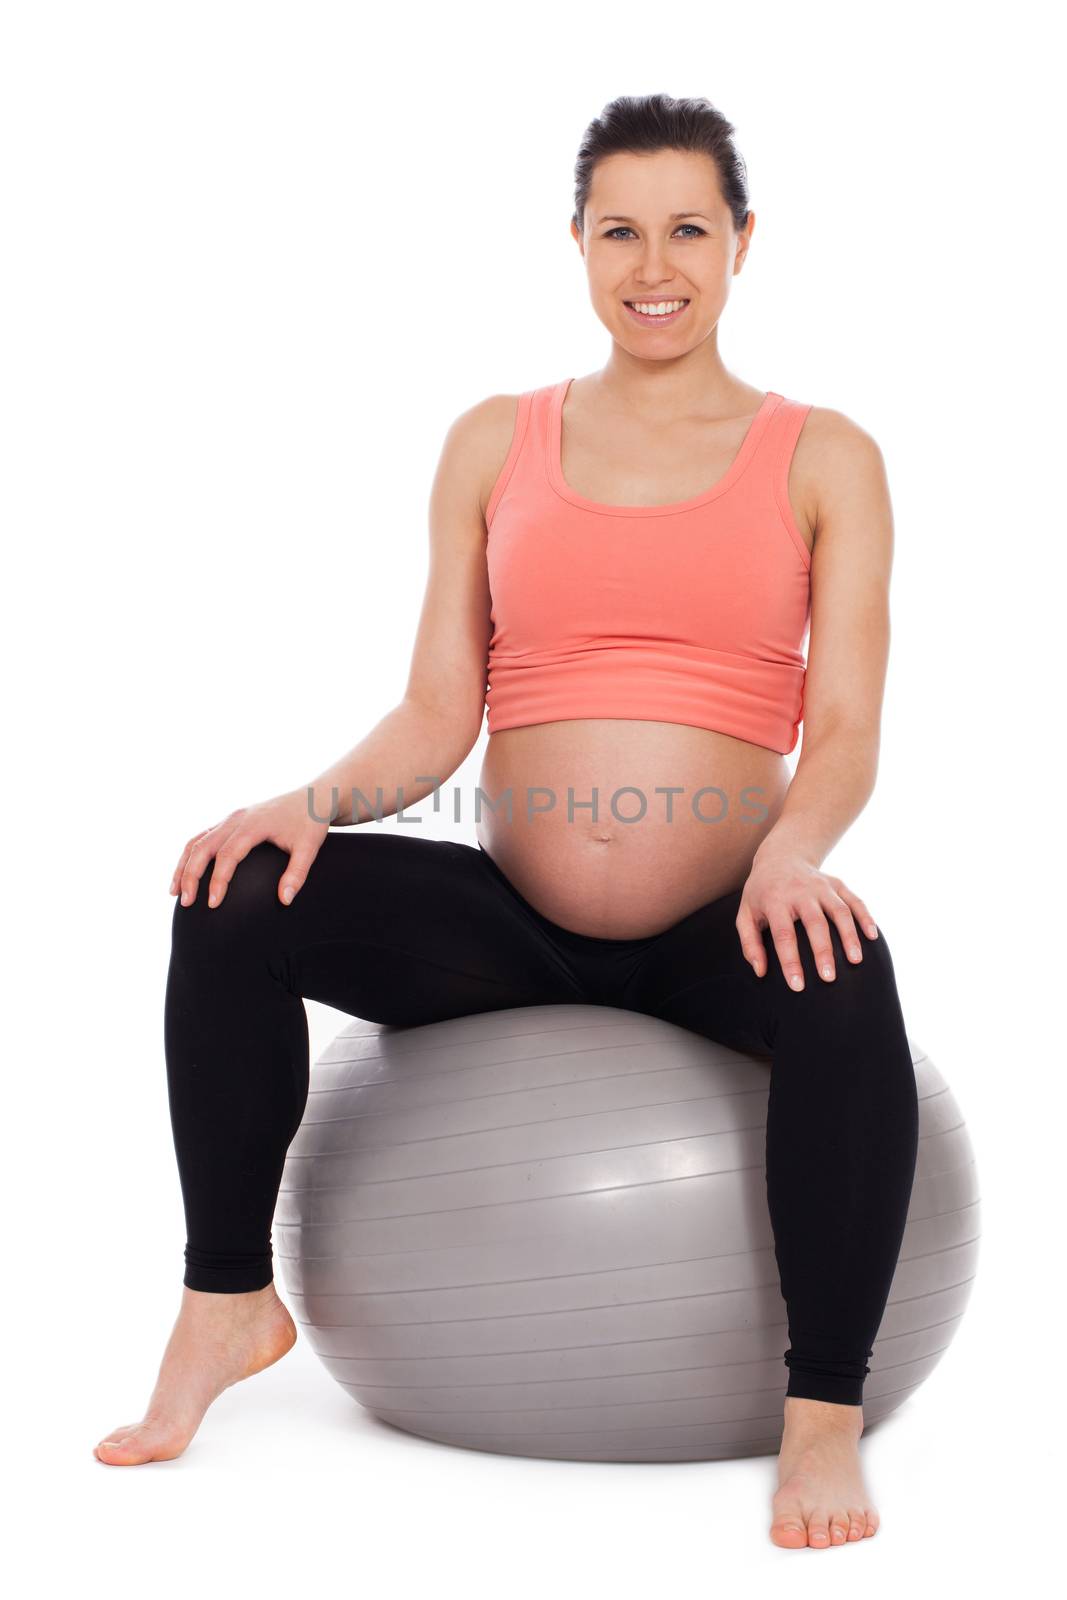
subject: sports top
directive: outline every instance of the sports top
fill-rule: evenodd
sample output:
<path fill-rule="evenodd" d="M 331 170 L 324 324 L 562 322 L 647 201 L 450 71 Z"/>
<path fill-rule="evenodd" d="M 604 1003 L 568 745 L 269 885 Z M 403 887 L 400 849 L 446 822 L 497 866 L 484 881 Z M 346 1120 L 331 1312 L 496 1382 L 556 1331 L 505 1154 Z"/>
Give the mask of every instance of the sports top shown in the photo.
<path fill-rule="evenodd" d="M 681 723 L 717 731 L 787 754 L 796 746 L 801 722 L 806 665 L 803 650 L 810 614 L 810 555 L 792 515 L 787 486 L 790 462 L 809 406 L 767 392 L 728 471 L 715 485 L 690 499 L 665 505 L 623 506 L 598 503 L 571 490 L 562 473 L 562 410 L 571 379 L 521 394 L 510 448 L 486 507 L 488 575 L 492 602 L 486 700 L 489 732 L 559 720 L 617 718 Z"/>

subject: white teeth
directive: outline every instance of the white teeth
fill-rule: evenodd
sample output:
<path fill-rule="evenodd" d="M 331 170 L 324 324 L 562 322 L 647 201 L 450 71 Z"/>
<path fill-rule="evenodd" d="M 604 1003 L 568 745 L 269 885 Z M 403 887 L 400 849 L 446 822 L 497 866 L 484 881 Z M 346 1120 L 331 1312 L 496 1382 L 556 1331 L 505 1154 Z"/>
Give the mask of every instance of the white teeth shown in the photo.
<path fill-rule="evenodd" d="M 666 315 L 679 309 L 687 303 L 684 299 L 670 302 L 656 303 L 630 302 L 634 309 L 643 314 L 650 315 Z"/>

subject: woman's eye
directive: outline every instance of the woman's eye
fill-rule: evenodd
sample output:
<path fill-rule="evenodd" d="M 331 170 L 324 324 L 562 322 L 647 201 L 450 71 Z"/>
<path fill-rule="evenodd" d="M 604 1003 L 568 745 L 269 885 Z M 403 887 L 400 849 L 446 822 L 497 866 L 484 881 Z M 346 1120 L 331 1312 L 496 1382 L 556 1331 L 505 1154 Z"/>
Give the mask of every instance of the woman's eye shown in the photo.
<path fill-rule="evenodd" d="M 625 225 L 621 225 L 608 231 L 605 238 L 614 238 L 624 234 L 632 233 L 631 229 Z M 696 235 L 703 236 L 704 230 L 697 225 L 691 224 L 682 224 L 676 232 L 681 232 L 684 230 L 689 230 L 690 235 Z"/>

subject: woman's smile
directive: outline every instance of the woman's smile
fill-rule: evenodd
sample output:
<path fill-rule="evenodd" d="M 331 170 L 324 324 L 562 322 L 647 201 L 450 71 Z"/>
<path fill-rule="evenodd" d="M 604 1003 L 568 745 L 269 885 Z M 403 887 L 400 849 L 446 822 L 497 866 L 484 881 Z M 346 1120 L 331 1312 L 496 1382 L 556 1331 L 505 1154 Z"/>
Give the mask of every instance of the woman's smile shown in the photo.
<path fill-rule="evenodd" d="M 634 321 L 644 326 L 659 326 L 673 323 L 682 316 L 690 303 L 689 299 L 653 297 L 649 299 L 624 300 L 623 304 Z M 663 310 L 651 309 L 660 306 L 672 308 Z"/>

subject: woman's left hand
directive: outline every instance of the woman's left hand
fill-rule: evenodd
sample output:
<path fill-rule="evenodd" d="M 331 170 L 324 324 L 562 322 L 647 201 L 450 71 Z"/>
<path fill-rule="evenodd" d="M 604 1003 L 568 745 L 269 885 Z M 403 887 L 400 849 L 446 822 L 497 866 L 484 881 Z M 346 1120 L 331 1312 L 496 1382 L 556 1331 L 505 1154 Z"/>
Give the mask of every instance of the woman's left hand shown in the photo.
<path fill-rule="evenodd" d="M 826 982 L 837 976 L 828 917 L 835 923 L 848 958 L 855 964 L 862 960 L 862 948 L 856 924 L 858 918 L 870 938 L 877 937 L 876 923 L 864 902 L 837 877 L 824 873 L 799 855 L 788 854 L 757 859 L 745 884 L 736 923 L 744 954 L 759 978 L 766 974 L 766 951 L 761 931 L 769 926 L 784 975 L 793 990 L 804 989 L 804 976 L 794 925 L 796 918 L 803 921 L 815 959 L 816 969 Z"/>

